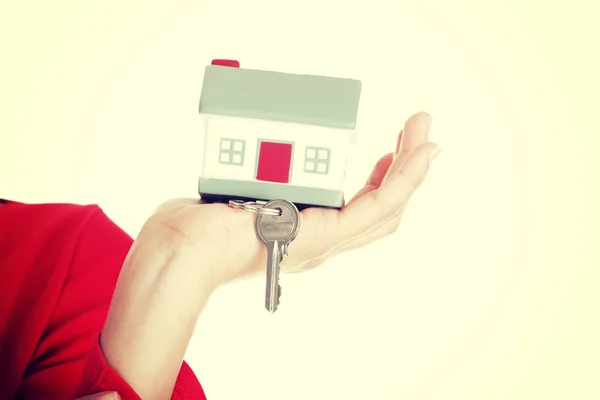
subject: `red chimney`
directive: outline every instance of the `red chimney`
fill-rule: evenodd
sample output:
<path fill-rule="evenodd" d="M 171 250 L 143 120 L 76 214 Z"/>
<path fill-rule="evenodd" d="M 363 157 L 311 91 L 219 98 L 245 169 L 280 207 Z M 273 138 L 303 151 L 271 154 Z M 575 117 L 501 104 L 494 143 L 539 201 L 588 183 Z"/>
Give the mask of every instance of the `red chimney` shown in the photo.
<path fill-rule="evenodd" d="M 240 66 L 240 62 L 236 60 L 224 59 L 216 59 L 212 60 L 211 65 L 222 66 L 237 68 L 241 67 Z"/>

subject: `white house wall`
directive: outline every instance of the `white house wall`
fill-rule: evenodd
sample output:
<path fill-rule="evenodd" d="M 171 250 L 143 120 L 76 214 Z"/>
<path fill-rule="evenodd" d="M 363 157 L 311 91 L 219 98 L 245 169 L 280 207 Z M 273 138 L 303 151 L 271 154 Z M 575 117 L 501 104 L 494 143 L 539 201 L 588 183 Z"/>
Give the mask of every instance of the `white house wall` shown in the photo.
<path fill-rule="evenodd" d="M 348 151 L 354 135 L 354 131 L 269 121 L 210 115 L 203 114 L 205 121 L 205 135 L 204 158 L 202 176 L 206 178 L 218 178 L 244 180 L 250 181 L 255 180 L 258 156 L 257 152 L 259 140 L 293 143 L 291 171 L 289 184 L 312 187 L 338 189 L 342 187 Z M 329 164 L 329 172 L 325 174 L 308 173 L 304 171 L 306 147 L 321 147 L 330 149 Z M 220 147 L 222 138 L 241 140 L 245 142 L 244 162 L 242 166 L 224 164 L 219 162 Z"/>

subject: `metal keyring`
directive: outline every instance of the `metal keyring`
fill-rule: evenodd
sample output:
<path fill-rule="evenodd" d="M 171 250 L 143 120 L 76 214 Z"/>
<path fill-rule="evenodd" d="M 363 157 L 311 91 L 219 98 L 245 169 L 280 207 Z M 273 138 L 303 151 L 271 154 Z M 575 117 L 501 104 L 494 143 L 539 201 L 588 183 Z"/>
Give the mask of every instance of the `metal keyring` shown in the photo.
<path fill-rule="evenodd" d="M 228 204 L 231 208 L 237 209 L 241 209 L 243 210 L 265 215 L 277 216 L 281 215 L 281 211 L 276 209 L 266 209 L 262 207 L 268 202 L 264 201 L 250 201 L 246 202 L 242 200 L 230 200 Z"/>
<path fill-rule="evenodd" d="M 230 208 L 239 209 L 244 209 L 244 204 L 245 202 L 241 200 L 230 200 L 228 204 Z"/>

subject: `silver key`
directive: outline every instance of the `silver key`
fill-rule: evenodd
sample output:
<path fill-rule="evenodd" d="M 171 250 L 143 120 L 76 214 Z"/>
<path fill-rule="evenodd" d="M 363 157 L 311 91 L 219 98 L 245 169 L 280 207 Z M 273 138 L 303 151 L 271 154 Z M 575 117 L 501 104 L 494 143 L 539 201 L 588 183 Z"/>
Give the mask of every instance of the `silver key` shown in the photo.
<path fill-rule="evenodd" d="M 287 254 L 287 247 L 297 236 L 300 226 L 299 212 L 295 205 L 289 201 L 278 199 L 269 202 L 263 206 L 263 209 L 279 209 L 281 214 L 277 216 L 261 213 L 257 216 L 256 223 L 256 232 L 258 236 L 265 244 L 267 248 L 266 294 L 265 295 L 265 307 L 269 312 L 274 313 L 277 309 L 281 292 L 281 288 L 279 282 L 280 263 Z"/>

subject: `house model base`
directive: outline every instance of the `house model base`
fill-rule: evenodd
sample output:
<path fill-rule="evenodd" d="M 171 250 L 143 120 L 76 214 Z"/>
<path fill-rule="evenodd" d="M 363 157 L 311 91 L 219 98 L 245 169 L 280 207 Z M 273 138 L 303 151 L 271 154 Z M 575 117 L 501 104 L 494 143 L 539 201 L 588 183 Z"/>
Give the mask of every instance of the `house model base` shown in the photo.
<path fill-rule="evenodd" d="M 343 187 L 347 157 L 354 140 L 361 85 L 357 80 L 246 69 L 239 68 L 239 63 L 231 60 L 215 60 L 206 68 L 200 102 L 200 113 L 204 120 L 205 135 L 202 170 L 199 181 L 199 194 L 203 200 L 217 202 L 284 199 L 294 203 L 298 208 L 317 207 L 341 208 L 344 204 Z"/>
<path fill-rule="evenodd" d="M 204 194 L 200 196 L 203 200 L 209 203 L 229 203 L 229 201 L 234 200 L 248 202 L 263 201 L 267 202 L 271 200 L 252 197 L 248 197 L 225 195 L 218 195 Z M 301 211 L 307 208 L 316 207 L 317 205 L 313 204 L 302 203 L 294 202 L 294 204 L 299 211 Z M 319 205 L 317 207 L 326 208 L 339 209 L 343 207 L 345 203 L 342 197 L 342 203 L 338 206 L 331 206 Z M 275 198 L 283 198 L 282 196 L 278 196 Z"/>

